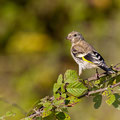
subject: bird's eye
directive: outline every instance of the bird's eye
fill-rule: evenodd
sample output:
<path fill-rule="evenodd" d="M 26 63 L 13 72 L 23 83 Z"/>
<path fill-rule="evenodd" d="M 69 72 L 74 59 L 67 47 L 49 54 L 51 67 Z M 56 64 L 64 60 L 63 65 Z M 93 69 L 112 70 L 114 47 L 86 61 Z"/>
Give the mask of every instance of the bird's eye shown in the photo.
<path fill-rule="evenodd" d="M 74 37 L 78 36 L 76 35 L 78 34 L 74 34 Z"/>

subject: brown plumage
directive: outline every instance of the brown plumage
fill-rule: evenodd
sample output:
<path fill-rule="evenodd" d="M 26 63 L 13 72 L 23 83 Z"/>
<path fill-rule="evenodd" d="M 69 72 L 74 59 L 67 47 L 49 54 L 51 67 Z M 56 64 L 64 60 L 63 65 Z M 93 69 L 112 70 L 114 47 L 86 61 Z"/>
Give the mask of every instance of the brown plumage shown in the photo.
<path fill-rule="evenodd" d="M 115 73 L 112 69 L 107 66 L 104 60 L 100 54 L 88 43 L 85 41 L 83 37 L 79 32 L 74 31 L 70 33 L 69 33 L 67 37 L 67 39 L 71 41 L 72 44 L 71 49 L 71 54 L 73 58 L 79 66 L 79 75 L 81 74 L 83 69 L 87 69 L 100 67 L 100 68 L 104 70 L 108 73 Z"/>

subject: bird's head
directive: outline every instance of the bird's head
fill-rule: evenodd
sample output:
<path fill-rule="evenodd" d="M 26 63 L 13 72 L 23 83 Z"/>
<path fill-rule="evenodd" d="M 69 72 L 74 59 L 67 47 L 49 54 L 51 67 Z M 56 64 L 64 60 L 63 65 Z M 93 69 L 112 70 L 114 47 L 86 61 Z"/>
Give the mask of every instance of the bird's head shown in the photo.
<path fill-rule="evenodd" d="M 70 32 L 72 33 L 69 33 L 67 37 L 66 38 L 66 39 L 71 41 L 71 43 L 75 43 L 79 41 L 84 40 L 83 36 L 78 32 L 74 31 Z"/>

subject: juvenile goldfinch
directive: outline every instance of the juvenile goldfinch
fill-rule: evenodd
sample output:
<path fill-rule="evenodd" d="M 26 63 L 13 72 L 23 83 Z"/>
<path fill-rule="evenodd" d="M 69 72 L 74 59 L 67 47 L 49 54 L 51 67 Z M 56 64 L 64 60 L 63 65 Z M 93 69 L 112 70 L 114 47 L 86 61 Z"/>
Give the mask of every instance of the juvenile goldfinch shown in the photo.
<path fill-rule="evenodd" d="M 95 68 L 100 68 L 107 72 L 109 74 L 115 73 L 112 69 L 107 66 L 102 56 L 89 44 L 85 41 L 83 37 L 79 32 L 73 31 L 72 32 L 68 34 L 67 39 L 71 41 L 72 46 L 71 47 L 71 54 L 73 58 L 79 66 L 79 75 L 81 75 L 82 71 L 82 70 L 86 69 Z"/>

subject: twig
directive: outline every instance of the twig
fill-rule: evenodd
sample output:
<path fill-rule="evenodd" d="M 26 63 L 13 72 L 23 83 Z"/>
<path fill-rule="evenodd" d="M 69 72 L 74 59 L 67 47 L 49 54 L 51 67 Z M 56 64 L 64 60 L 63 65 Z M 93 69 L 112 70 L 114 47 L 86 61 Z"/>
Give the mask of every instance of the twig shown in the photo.
<path fill-rule="evenodd" d="M 107 86 L 106 88 L 102 88 L 94 91 L 89 91 L 77 98 L 80 98 L 78 99 L 85 97 L 85 96 L 89 96 L 93 94 L 105 91 L 109 88 Z M 119 82 L 115 84 L 110 86 L 110 88 L 113 88 L 120 85 L 120 82 Z"/>
<path fill-rule="evenodd" d="M 85 97 L 87 97 L 93 94 L 102 92 L 108 90 L 109 87 L 104 87 L 106 88 L 101 88 L 96 90 L 90 91 L 89 90 L 85 93 L 77 98 L 80 98 L 78 99 Z M 91 81 L 98 80 L 98 77 L 100 80 L 101 77 L 108 76 L 108 74 L 106 74 L 105 72 L 100 74 L 97 73 L 93 76 L 89 78 L 85 79 L 86 81 L 87 79 L 88 83 Z M 34 108 L 34 113 L 29 116 L 28 117 L 28 118 L 32 118 L 34 120 L 34 118 L 38 116 L 42 116 L 43 108 L 39 108 L 39 109 L 37 112 Z M 120 67 L 116 67 L 120 64 L 118 64 L 113 67 L 116 72 L 116 73 L 120 71 Z M 110 86 L 110 88 L 112 88 L 116 87 L 120 85 L 120 82 L 119 82 L 115 84 Z M 78 103 L 76 101 L 76 103 L 65 105 L 65 107 L 72 107 L 76 104 Z M 53 95 L 50 99 L 49 96 L 47 99 L 52 103 L 54 101 L 54 97 Z M 113 77 L 115 77 L 120 74 L 115 74 L 117 75 Z M 81 81 L 79 82 L 85 82 L 83 81 L 85 80 Z M 66 89 L 66 86 L 65 87 Z"/>
<path fill-rule="evenodd" d="M 86 80 L 91 81 L 98 80 L 98 76 L 100 78 L 106 76 L 107 76 L 106 72 L 100 74 L 98 74 L 100 75 L 96 74 L 93 76 L 89 78 L 85 79 Z M 113 67 L 116 72 L 120 72 L 120 67 L 117 67 L 120 63 L 119 63 L 114 66 Z"/>
<path fill-rule="evenodd" d="M 91 81 L 98 80 L 98 77 L 100 78 L 108 75 L 105 73 L 101 73 L 103 74 L 99 74 L 99 76 L 96 75 L 96 74 L 93 76 L 86 79 L 84 80 Z"/>

